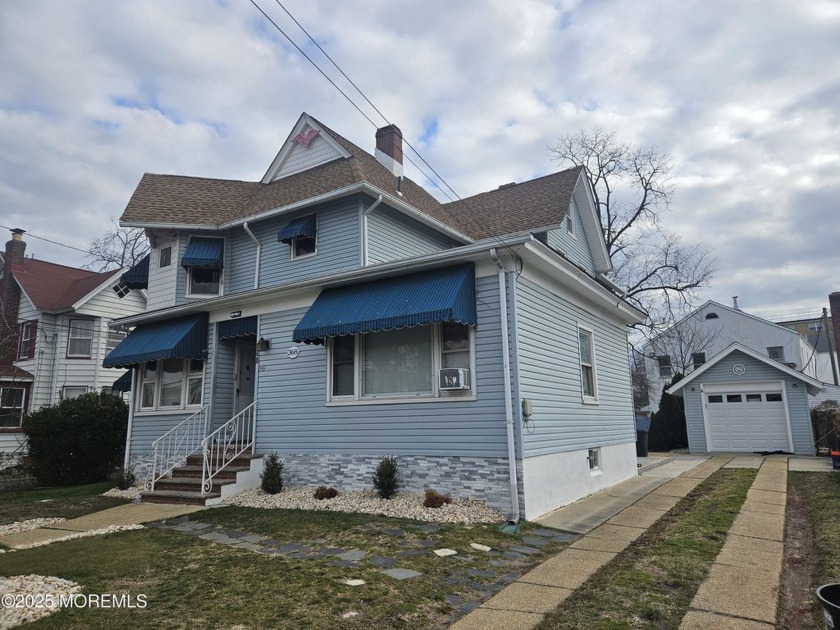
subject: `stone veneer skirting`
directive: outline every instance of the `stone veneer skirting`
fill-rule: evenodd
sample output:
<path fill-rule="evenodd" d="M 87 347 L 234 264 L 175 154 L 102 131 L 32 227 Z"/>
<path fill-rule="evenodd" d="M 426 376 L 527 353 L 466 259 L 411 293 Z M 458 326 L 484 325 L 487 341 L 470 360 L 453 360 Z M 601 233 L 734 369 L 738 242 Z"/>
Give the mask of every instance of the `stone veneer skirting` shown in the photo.
<path fill-rule="evenodd" d="M 505 514 L 510 514 L 510 497 L 508 458 L 479 458 L 452 456 L 396 456 L 402 476 L 402 490 L 414 493 L 423 493 L 427 488 L 448 494 L 455 498 L 480 500 Z M 284 464 L 284 475 L 286 483 L 293 486 L 331 486 L 341 490 L 371 489 L 374 471 L 382 456 L 323 454 L 309 455 L 297 454 L 280 454 Z"/>

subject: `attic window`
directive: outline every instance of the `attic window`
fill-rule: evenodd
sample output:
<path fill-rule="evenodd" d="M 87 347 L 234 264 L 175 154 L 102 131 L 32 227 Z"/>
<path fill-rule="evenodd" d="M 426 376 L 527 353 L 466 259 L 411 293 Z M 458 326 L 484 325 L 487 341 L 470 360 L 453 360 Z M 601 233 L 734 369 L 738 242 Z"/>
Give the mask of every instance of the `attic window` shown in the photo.
<path fill-rule="evenodd" d="M 714 312 L 710 312 L 705 315 L 705 319 L 708 320 L 713 319 L 717 319 L 719 318 L 718 314 Z"/>
<path fill-rule="evenodd" d="M 569 234 L 573 236 L 575 235 L 575 222 L 577 207 L 575 200 L 572 197 L 566 216 L 566 227 Z"/>
<path fill-rule="evenodd" d="M 111 288 L 120 300 L 130 293 L 130 288 L 126 284 L 122 283 L 118 283 Z"/>

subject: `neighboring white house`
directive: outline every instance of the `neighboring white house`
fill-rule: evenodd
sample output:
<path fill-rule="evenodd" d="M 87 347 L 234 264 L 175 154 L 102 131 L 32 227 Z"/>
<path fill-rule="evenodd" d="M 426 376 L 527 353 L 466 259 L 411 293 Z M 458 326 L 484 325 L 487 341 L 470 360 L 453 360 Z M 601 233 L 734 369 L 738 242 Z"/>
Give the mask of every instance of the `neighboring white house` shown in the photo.
<path fill-rule="evenodd" d="M 45 405 L 90 391 L 108 391 L 125 370 L 101 367 L 102 359 L 125 337 L 125 333 L 109 330 L 108 322 L 116 318 L 143 312 L 145 308 L 144 292 L 130 290 L 120 282 L 121 270 L 99 273 L 24 257 L 23 230 L 12 230 L 12 239 L 6 245 L 0 282 L 0 300 L 2 304 L 2 353 L 0 357 L 0 452 L 17 450 L 22 442 L 21 424 L 24 415 Z"/>
<path fill-rule="evenodd" d="M 645 372 L 649 386 L 650 400 L 649 411 L 657 412 L 662 390 L 678 371 L 686 376 L 732 344 L 737 343 L 781 363 L 794 370 L 814 379 L 821 380 L 818 370 L 815 349 L 795 330 L 773 323 L 734 307 L 730 307 L 710 300 L 643 347 Z"/>

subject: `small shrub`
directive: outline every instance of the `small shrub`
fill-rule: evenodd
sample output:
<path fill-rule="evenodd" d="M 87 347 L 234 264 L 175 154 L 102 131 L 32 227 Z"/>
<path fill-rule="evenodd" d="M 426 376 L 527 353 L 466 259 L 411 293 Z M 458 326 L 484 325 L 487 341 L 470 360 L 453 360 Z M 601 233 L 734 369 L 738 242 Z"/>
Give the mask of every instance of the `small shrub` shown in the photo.
<path fill-rule="evenodd" d="M 446 504 L 450 504 L 453 500 L 449 494 L 442 494 L 428 488 L 425 492 L 424 502 L 423 503 L 424 507 L 437 509 Z"/>
<path fill-rule="evenodd" d="M 114 474 L 114 480 L 119 490 L 126 490 L 134 486 L 136 480 L 136 476 L 133 468 L 129 466 L 128 468 L 123 468 L 121 467 L 116 470 Z"/>
<path fill-rule="evenodd" d="M 331 499 L 336 497 L 340 494 L 336 489 L 332 487 L 321 486 L 316 489 L 314 493 L 314 499 L 319 500 Z"/>
<path fill-rule="evenodd" d="M 400 476 L 399 469 L 396 457 L 390 456 L 386 456 L 379 463 L 373 476 L 373 484 L 381 498 L 386 499 L 390 499 L 396 492 L 400 486 Z"/>
<path fill-rule="evenodd" d="M 23 425 L 33 472 L 41 485 L 50 486 L 79 485 L 107 480 L 117 466 L 122 464 L 125 448 L 128 414 L 128 406 L 119 398 L 110 394 L 98 393 L 89 393 L 80 396 L 63 400 L 56 404 L 46 406 L 24 417 Z"/>
<path fill-rule="evenodd" d="M 277 453 L 272 453 L 266 457 L 263 471 L 260 475 L 261 481 L 261 487 L 263 491 L 269 494 L 276 494 L 282 491 L 283 487 L 283 478 L 282 476 L 284 465 L 283 461 L 279 457 Z"/>

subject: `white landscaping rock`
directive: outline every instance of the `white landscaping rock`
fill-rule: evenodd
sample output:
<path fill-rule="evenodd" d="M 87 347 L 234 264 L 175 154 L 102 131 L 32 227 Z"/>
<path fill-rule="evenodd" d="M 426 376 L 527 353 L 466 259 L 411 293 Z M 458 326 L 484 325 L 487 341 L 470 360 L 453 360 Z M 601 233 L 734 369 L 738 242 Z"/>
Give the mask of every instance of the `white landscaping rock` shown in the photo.
<path fill-rule="evenodd" d="M 63 518 L 36 518 L 1 526 L 0 527 L 0 536 L 19 533 L 45 527 L 67 520 Z"/>
<path fill-rule="evenodd" d="M 134 500 L 139 499 L 142 489 L 142 485 L 136 485 L 125 490 L 121 490 L 118 488 L 113 488 L 103 493 L 102 496 L 113 497 Z"/>
<path fill-rule="evenodd" d="M 43 607 L 12 607 L 4 606 L 0 618 L 0 630 L 4 630 L 28 623 L 57 611 L 58 607 L 52 608 L 47 606 L 51 598 L 41 597 L 49 595 L 56 599 L 63 595 L 65 596 L 82 592 L 81 586 L 73 582 L 55 577 L 35 575 L 0 577 L 0 596 L 7 595 L 33 595 L 39 597 L 39 602 L 43 602 Z"/>
<path fill-rule="evenodd" d="M 347 579 L 349 580 L 344 580 L 343 583 L 350 586 L 360 586 L 365 584 L 366 582 L 364 580 L 358 579 Z"/>
<path fill-rule="evenodd" d="M 486 552 L 491 551 L 491 547 L 482 544 L 474 543 L 470 543 L 471 548 L 481 551 L 482 551 Z"/>
<path fill-rule="evenodd" d="M 434 550 L 434 553 L 440 557 L 452 556 L 457 554 L 457 551 L 455 550 L 443 548 L 443 549 Z"/>
<path fill-rule="evenodd" d="M 316 500 L 313 496 L 314 488 L 304 487 L 292 487 L 272 496 L 259 489 L 246 490 L 224 501 L 224 505 L 234 505 L 246 507 L 321 510 L 365 513 L 433 522 L 466 524 L 473 523 L 501 522 L 505 519 L 503 515 L 480 501 L 457 499 L 439 508 L 427 508 L 423 506 L 424 496 L 400 492 L 389 500 L 382 499 L 372 490 L 342 492 L 336 499 Z"/>

